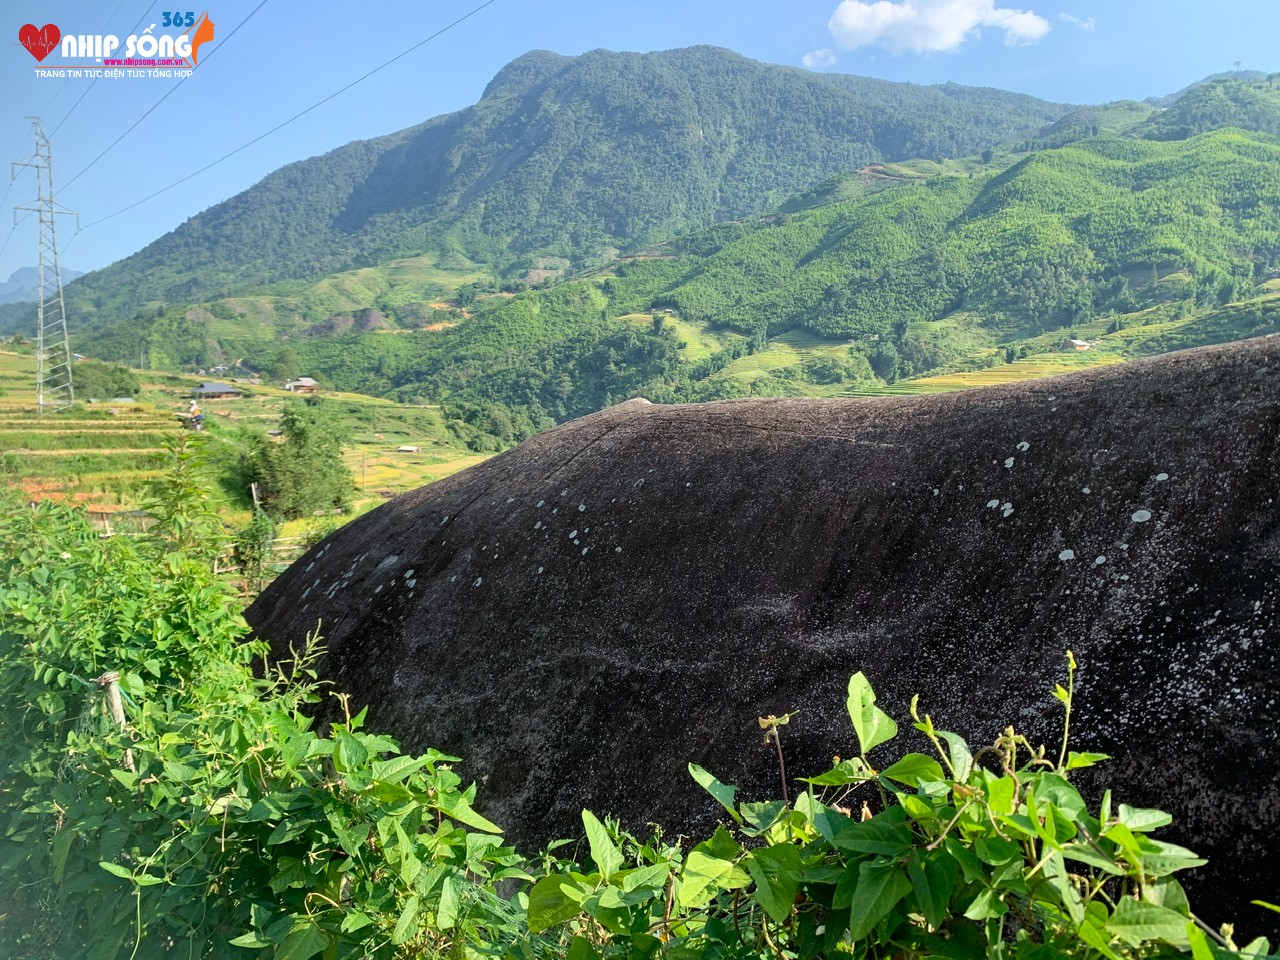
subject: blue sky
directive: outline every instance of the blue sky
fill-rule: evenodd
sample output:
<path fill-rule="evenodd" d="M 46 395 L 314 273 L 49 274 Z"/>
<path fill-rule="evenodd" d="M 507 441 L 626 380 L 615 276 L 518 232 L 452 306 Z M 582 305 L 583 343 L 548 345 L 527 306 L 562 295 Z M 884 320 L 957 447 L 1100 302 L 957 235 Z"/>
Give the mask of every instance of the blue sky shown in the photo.
<path fill-rule="evenodd" d="M 89 163 L 178 82 L 159 78 L 80 80 L 37 77 L 34 58 L 17 41 L 23 24 L 57 24 L 62 34 L 128 34 L 161 24 L 164 9 L 185 13 L 187 5 L 131 0 L 9 0 L 0 19 L 0 158 L 0 197 L 10 188 L 8 162 L 31 154 L 29 114 L 40 115 L 53 140 L 55 182 L 63 204 L 80 212 L 81 234 L 70 219 L 58 226 L 65 266 L 94 270 L 139 249 L 202 210 L 242 190 L 285 163 L 324 152 L 351 140 L 385 134 L 475 102 L 494 73 L 517 55 L 538 47 L 572 55 L 593 48 L 651 50 L 712 43 L 763 61 L 922 83 L 954 82 L 1006 88 L 1062 102 L 1089 103 L 1170 93 L 1209 73 L 1242 67 L 1280 71 L 1280 3 L 1275 0 L 1109 0 L 791 0 L 787 2 L 659 0 L 641 4 L 496 0 L 469 19 L 361 84 L 225 162 L 123 215 L 89 226 L 252 139 L 471 10 L 483 0 L 377 0 L 357 5 L 322 0 L 312 4 L 256 0 L 227 0 L 206 8 L 217 32 L 191 77 L 91 168 Z M 0 278 L 35 260 L 34 221 L 28 220 L 11 233 L 12 205 L 35 195 L 32 175 L 22 171 L 4 201 L 0 221 Z"/>

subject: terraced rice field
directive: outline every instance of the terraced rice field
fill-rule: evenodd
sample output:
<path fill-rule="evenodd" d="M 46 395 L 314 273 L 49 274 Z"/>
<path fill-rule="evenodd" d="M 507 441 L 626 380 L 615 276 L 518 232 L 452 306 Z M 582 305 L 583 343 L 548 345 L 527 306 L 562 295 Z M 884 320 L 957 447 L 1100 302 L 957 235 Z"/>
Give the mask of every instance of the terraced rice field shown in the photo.
<path fill-rule="evenodd" d="M 159 474 L 163 440 L 175 434 L 196 378 L 142 373 L 144 390 L 137 404 L 77 404 L 73 410 L 38 417 L 35 412 L 34 357 L 0 352 L 0 475 L 27 498 L 71 500 L 105 513 L 138 507 L 147 483 Z M 323 396 L 333 413 L 348 424 L 352 437 L 342 454 L 357 483 L 357 510 L 382 502 L 387 498 L 450 475 L 487 458 L 464 449 L 449 433 L 438 408 L 402 405 L 364 395 L 332 392 Z M 284 404 L 297 398 L 285 391 L 267 386 L 249 386 L 247 397 L 203 403 L 209 430 L 211 459 L 236 455 L 227 440 L 244 430 L 264 433 L 279 427 Z M 236 523 L 248 518 L 244 509 L 228 508 L 228 519 Z M 417 453 L 397 453 L 399 446 L 418 446 Z"/>
<path fill-rule="evenodd" d="M 843 396 L 913 395 L 943 393 L 1045 378 L 1075 372 L 1089 368 L 1123 362 L 1122 358 L 1106 352 L 1093 350 L 1076 353 L 1058 353 L 1037 355 L 1010 363 L 1001 363 L 982 370 L 906 380 L 891 385 L 878 387 L 858 387 L 845 392 Z"/>

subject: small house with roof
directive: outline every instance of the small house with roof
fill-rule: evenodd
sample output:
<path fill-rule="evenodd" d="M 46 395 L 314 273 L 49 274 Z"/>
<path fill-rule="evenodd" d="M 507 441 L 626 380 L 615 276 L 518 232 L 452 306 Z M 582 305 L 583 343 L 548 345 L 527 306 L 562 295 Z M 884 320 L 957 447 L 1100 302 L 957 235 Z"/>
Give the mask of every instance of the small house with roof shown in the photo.
<path fill-rule="evenodd" d="M 220 382 L 202 382 L 192 390 L 192 396 L 198 400 L 233 399 L 244 395 L 242 391 L 228 384 Z"/>
<path fill-rule="evenodd" d="M 314 394 L 318 392 L 320 388 L 319 384 L 315 379 L 308 377 L 300 377 L 286 382 L 285 389 L 288 391 L 300 394 Z"/>

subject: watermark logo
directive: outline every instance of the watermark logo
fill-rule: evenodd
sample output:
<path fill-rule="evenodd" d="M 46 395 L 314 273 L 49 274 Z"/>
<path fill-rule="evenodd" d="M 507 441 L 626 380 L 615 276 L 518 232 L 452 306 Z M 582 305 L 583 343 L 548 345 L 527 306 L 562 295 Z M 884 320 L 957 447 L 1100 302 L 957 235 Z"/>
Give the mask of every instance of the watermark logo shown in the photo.
<path fill-rule="evenodd" d="M 141 33 L 122 38 L 113 34 L 64 34 L 56 24 L 46 24 L 42 28 L 28 22 L 19 29 L 19 41 L 40 65 L 35 68 L 37 75 L 105 77 L 160 76 L 188 76 L 201 59 L 201 48 L 215 38 L 215 25 L 207 13 L 165 11 L 161 23 L 152 23 Z M 43 62 L 56 53 L 47 65 Z"/>
<path fill-rule="evenodd" d="M 60 29 L 54 24 L 47 24 L 39 28 L 29 23 L 22 26 L 19 31 L 19 41 L 37 61 L 43 61 L 53 49 L 57 47 L 61 36 Z"/>

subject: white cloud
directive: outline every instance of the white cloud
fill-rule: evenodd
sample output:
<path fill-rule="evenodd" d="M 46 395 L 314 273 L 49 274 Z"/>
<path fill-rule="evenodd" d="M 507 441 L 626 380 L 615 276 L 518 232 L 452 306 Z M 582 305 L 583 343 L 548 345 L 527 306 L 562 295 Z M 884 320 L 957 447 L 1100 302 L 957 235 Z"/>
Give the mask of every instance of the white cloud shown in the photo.
<path fill-rule="evenodd" d="M 848 50 L 877 43 L 895 52 L 907 50 L 919 53 L 954 50 L 984 26 L 1005 31 L 1005 45 L 1014 46 L 1036 43 L 1052 29 L 1049 21 L 1031 11 L 997 7 L 994 0 L 842 0 L 827 24 L 838 45 Z"/>
<path fill-rule="evenodd" d="M 1081 19 L 1067 13 L 1063 12 L 1058 14 L 1058 19 L 1076 26 L 1082 30 L 1091 32 L 1095 31 L 1096 25 L 1095 17 L 1091 16 Z"/>
<path fill-rule="evenodd" d="M 836 63 L 837 58 L 834 52 L 827 48 L 820 48 L 805 54 L 802 58 L 802 62 L 805 67 L 812 70 L 830 67 Z"/>

